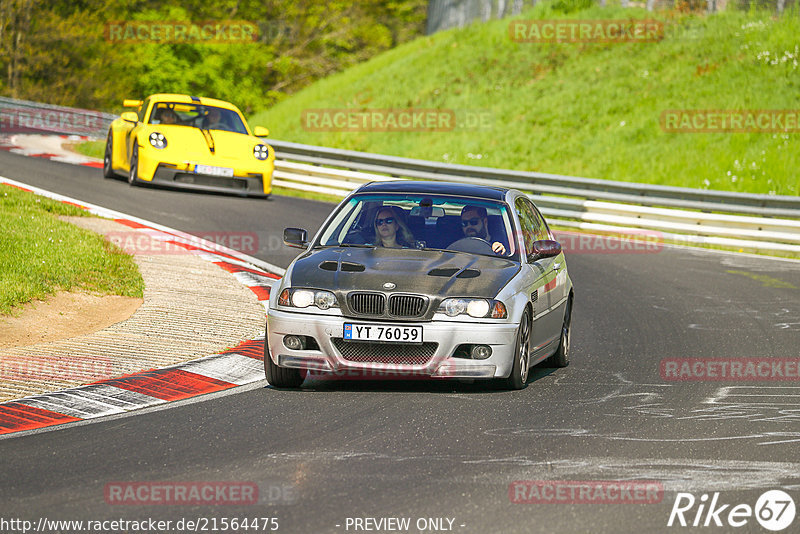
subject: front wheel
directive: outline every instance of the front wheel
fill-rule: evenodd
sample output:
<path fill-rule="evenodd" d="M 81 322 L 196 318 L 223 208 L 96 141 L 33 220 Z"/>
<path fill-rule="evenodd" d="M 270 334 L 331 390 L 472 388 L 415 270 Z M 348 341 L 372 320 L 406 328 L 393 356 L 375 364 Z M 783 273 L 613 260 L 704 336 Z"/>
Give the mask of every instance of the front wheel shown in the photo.
<path fill-rule="evenodd" d="M 555 353 L 547 360 L 551 367 L 558 367 L 560 368 L 567 367 L 569 363 L 571 320 L 571 298 L 567 303 L 564 320 L 561 331 L 561 337 L 559 346 Z"/>
<path fill-rule="evenodd" d="M 113 178 L 117 176 L 113 168 L 113 136 L 111 131 L 109 131 L 106 145 L 104 153 L 103 168 L 103 174 L 105 178 Z"/>
<path fill-rule="evenodd" d="M 530 359 L 529 347 L 530 335 L 530 312 L 526 309 L 523 314 L 517 334 L 513 367 L 510 375 L 505 381 L 505 385 L 507 389 L 518 390 L 524 388 L 528 378 Z"/>
<path fill-rule="evenodd" d="M 265 376 L 269 384 L 276 388 L 296 388 L 300 386 L 304 380 L 298 369 L 286 368 L 282 368 L 272 362 L 266 338 L 264 344 L 264 354 Z"/>
<path fill-rule="evenodd" d="M 138 146 L 134 140 L 130 163 L 130 169 L 128 177 L 128 183 L 131 185 L 135 185 L 139 182 L 138 175 Z"/>

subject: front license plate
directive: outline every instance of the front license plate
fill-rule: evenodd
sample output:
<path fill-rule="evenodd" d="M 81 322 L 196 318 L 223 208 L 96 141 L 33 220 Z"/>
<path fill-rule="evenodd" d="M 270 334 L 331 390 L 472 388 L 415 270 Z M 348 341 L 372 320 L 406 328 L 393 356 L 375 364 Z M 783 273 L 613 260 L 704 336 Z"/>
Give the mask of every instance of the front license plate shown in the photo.
<path fill-rule="evenodd" d="M 363 341 L 372 341 L 402 343 L 422 343 L 423 339 L 423 335 L 422 326 L 398 326 L 371 324 L 362 324 L 344 323 L 343 336 L 344 340 Z"/>
<path fill-rule="evenodd" d="M 219 176 L 228 177 L 233 177 L 235 171 L 231 168 L 227 168 L 205 165 L 197 164 L 195 167 L 195 173 L 200 174 Z"/>

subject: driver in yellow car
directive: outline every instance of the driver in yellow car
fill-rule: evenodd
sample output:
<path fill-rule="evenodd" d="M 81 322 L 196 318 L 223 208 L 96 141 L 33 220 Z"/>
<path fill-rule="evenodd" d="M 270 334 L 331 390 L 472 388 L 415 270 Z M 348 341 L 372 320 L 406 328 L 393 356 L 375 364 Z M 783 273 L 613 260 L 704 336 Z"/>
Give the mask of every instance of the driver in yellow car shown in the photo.
<path fill-rule="evenodd" d="M 160 108 L 159 119 L 161 124 L 176 124 L 178 121 L 178 117 L 176 113 L 172 110 L 168 108 Z"/>
<path fill-rule="evenodd" d="M 499 241 L 493 241 L 488 231 L 488 218 L 486 208 L 478 206 L 465 205 L 461 212 L 461 220 L 462 230 L 465 237 L 476 237 L 485 240 L 490 243 L 493 251 L 499 255 L 506 255 L 506 247 Z"/>

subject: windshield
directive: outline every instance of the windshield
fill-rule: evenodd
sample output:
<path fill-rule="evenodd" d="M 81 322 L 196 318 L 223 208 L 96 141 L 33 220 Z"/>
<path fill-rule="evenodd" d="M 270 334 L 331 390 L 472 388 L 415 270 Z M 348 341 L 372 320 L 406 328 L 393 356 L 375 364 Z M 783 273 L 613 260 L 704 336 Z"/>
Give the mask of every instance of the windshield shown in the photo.
<path fill-rule="evenodd" d="M 412 194 L 404 195 L 388 194 L 380 195 L 372 194 L 355 196 L 342 205 L 323 230 L 315 246 L 319 247 L 336 246 L 380 246 L 398 248 L 439 249 L 502 257 L 518 260 L 518 251 L 513 238 L 513 224 L 505 203 L 459 197 Z"/>
<path fill-rule="evenodd" d="M 154 107 L 150 116 L 149 124 L 173 124 L 194 127 L 203 129 L 229 131 L 234 133 L 247 134 L 246 128 L 241 118 L 235 111 L 217 107 L 183 103 L 159 102 Z"/>

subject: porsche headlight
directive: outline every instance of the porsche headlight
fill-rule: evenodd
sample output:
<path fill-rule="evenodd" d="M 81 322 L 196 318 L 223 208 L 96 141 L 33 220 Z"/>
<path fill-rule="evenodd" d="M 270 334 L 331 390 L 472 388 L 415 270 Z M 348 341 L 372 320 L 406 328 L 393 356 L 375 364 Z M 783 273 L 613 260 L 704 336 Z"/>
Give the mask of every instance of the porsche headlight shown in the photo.
<path fill-rule="evenodd" d="M 331 291 L 296 288 L 287 288 L 282 291 L 278 300 L 278 305 L 302 308 L 306 308 L 313 305 L 322 310 L 326 310 L 332 307 L 337 307 L 335 295 Z"/>
<path fill-rule="evenodd" d="M 149 141 L 151 145 L 155 148 L 160 149 L 164 149 L 167 145 L 167 141 L 164 135 L 158 132 L 152 132 L 149 137 Z"/>
<path fill-rule="evenodd" d="M 503 319 L 507 317 L 507 311 L 505 306 L 501 301 L 490 299 L 449 298 L 442 301 L 437 311 L 453 317 L 463 314 L 476 318 L 488 318 Z"/>
<path fill-rule="evenodd" d="M 260 160 L 264 160 L 268 159 L 269 155 L 269 149 L 267 145 L 259 144 L 254 147 L 253 152 L 255 158 Z"/>

